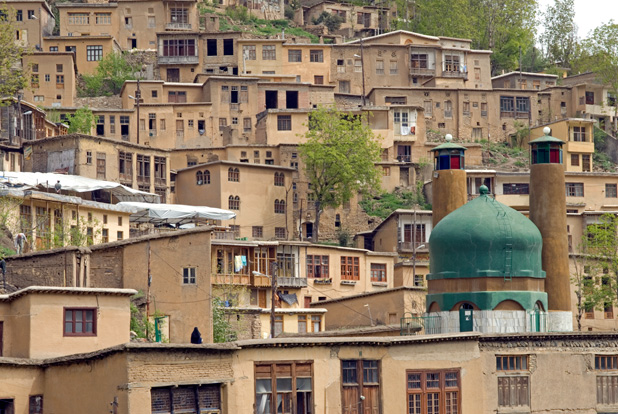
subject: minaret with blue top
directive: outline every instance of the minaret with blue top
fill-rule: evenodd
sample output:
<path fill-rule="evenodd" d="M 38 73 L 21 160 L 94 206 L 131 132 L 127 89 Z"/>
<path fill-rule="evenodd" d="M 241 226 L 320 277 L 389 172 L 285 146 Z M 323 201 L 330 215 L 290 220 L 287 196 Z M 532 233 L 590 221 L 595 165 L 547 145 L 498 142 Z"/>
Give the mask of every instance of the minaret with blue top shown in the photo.
<path fill-rule="evenodd" d="M 549 323 L 553 331 L 572 331 L 572 315 L 567 227 L 566 216 L 565 171 L 563 163 L 563 152 L 562 148 L 565 142 L 549 135 L 551 131 L 547 126 L 543 131 L 545 135 L 529 142 L 531 154 L 529 209 L 531 221 L 537 226 L 543 237 L 542 261 L 543 269 L 546 273 L 546 291 L 548 295 Z"/>
<path fill-rule="evenodd" d="M 430 150 L 434 153 L 434 170 L 432 182 L 432 205 L 433 227 L 435 227 L 440 220 L 453 211 L 462 206 L 467 202 L 467 188 L 465 166 L 465 154 L 466 148 L 452 142 L 452 135 L 447 134 L 445 138 L 446 142 Z"/>

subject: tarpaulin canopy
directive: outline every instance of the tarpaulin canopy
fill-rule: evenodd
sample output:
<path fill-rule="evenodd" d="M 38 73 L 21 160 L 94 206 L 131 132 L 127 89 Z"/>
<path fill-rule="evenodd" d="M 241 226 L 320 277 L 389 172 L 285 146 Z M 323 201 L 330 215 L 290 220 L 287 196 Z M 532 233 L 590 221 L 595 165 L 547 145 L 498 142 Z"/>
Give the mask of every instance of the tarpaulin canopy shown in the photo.
<path fill-rule="evenodd" d="M 77 192 L 80 193 L 101 190 L 108 190 L 121 201 L 137 200 L 151 202 L 159 202 L 159 196 L 155 194 L 133 189 L 119 183 L 94 179 L 73 175 L 51 173 L 29 172 L 5 172 L 0 175 L 0 183 L 8 186 L 17 187 L 23 186 L 34 187 L 39 187 L 58 190 L 57 185 L 61 191 Z"/>
<path fill-rule="evenodd" d="M 117 205 L 131 209 L 133 212 L 130 217 L 130 221 L 135 222 L 161 224 L 179 224 L 203 220 L 227 220 L 235 218 L 236 214 L 232 211 L 202 206 L 196 206 L 173 204 L 155 204 L 139 202 L 122 202 Z"/>

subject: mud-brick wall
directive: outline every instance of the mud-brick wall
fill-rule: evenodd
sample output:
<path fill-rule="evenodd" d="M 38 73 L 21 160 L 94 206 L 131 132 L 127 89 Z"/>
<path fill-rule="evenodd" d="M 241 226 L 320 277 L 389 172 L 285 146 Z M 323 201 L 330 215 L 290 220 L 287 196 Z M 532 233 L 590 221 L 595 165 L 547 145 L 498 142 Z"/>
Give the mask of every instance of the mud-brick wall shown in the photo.
<path fill-rule="evenodd" d="M 231 353 L 215 351 L 209 352 L 201 349 L 194 351 L 184 351 L 162 350 L 162 352 L 140 352 L 129 354 L 128 359 L 128 366 L 129 382 L 152 383 L 194 382 L 208 380 L 219 380 L 233 377 Z"/>
<path fill-rule="evenodd" d="M 96 288 L 124 288 L 123 283 L 123 248 L 114 248 L 110 249 L 93 250 L 90 259 L 90 263 L 89 286 Z"/>
<path fill-rule="evenodd" d="M 8 283 L 20 288 L 24 288 L 30 286 L 42 286 L 75 287 L 80 285 L 76 280 L 76 256 L 80 255 L 78 250 L 66 250 L 62 251 L 54 250 L 44 252 L 38 252 L 28 253 L 23 255 L 6 258 L 7 266 L 6 279 Z"/>

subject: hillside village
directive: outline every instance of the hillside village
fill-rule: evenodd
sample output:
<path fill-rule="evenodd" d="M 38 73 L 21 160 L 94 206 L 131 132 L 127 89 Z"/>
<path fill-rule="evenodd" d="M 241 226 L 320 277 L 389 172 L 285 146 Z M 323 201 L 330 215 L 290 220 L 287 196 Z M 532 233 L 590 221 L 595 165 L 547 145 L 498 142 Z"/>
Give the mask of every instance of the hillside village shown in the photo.
<path fill-rule="evenodd" d="M 594 71 L 571 74 L 567 68 L 542 72 L 515 70 L 497 70 L 491 49 L 477 49 L 472 39 L 430 35 L 400 28 L 402 6 L 385 2 L 275 1 L 120 0 L 48 3 L 44 0 L 5 0 L 1 20 L 21 52 L 17 64 L 27 84 L 4 95 L 0 107 L 0 271 L 0 414 L 59 412 L 164 413 L 434 413 L 606 413 L 618 411 L 617 290 L 618 143 L 615 93 Z M 324 149 L 351 142 L 352 151 L 339 158 L 339 167 L 367 162 L 344 184 L 319 185 L 311 171 L 310 144 L 330 124 L 337 124 L 336 140 L 317 143 Z M 375 177 L 380 184 L 365 191 Z"/>

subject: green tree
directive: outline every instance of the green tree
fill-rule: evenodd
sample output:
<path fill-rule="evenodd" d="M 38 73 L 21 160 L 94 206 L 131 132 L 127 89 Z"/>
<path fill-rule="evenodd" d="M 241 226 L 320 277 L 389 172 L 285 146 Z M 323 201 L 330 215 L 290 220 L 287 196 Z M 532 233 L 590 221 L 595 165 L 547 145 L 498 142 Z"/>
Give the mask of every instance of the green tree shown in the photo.
<path fill-rule="evenodd" d="M 331 33 L 339 29 L 344 20 L 341 16 L 337 15 L 324 11 L 318 17 L 313 19 L 313 24 L 317 25 L 322 24 L 327 27 L 330 33 Z"/>
<path fill-rule="evenodd" d="M 86 96 L 95 96 L 119 94 L 125 81 L 136 79 L 135 75 L 140 69 L 139 63 L 130 63 L 127 59 L 127 53 L 113 52 L 106 54 L 99 63 L 95 72 L 93 75 L 83 74 L 82 78 L 85 84 L 85 88 L 80 92 Z"/>
<path fill-rule="evenodd" d="M 314 206 L 315 212 L 314 240 L 319 241 L 319 230 L 320 216 L 324 208 L 329 207 L 335 208 L 350 200 L 356 193 L 374 190 L 379 187 L 380 176 L 374 164 L 380 160 L 381 147 L 367 122 L 367 114 L 354 115 L 331 108 L 320 107 L 309 115 L 309 128 L 305 136 L 306 142 L 299 146 L 299 153 L 304 166 L 305 176 L 315 200 Z"/>
<path fill-rule="evenodd" d="M 213 297 L 212 302 L 213 335 L 213 341 L 216 343 L 228 342 L 236 339 L 236 335 L 230 323 L 224 307 L 224 302 L 221 298 Z"/>
<path fill-rule="evenodd" d="M 581 241 L 579 258 L 580 264 L 580 269 L 576 269 L 576 297 L 578 297 L 578 312 L 588 311 L 596 308 L 600 310 L 618 304 L 618 235 L 617 231 L 618 217 L 610 212 L 602 215 L 597 223 L 588 225 Z"/>
<path fill-rule="evenodd" d="M 0 5 L 0 96 L 4 97 L 9 96 L 13 96 L 21 89 L 25 88 L 27 84 L 28 71 L 21 67 L 21 58 L 26 49 L 15 41 L 15 37 L 16 29 L 14 24 L 15 20 L 14 10 Z"/>
<path fill-rule="evenodd" d="M 90 109 L 86 106 L 76 110 L 75 114 L 72 115 L 69 120 L 70 124 L 68 131 L 68 133 L 75 133 L 90 134 L 92 129 L 95 124 L 95 120 L 94 115 Z"/>
<path fill-rule="evenodd" d="M 581 72 L 591 71 L 595 73 L 596 80 L 607 87 L 609 91 L 614 97 L 618 96 L 618 24 L 611 20 L 609 22 L 594 29 L 588 37 L 581 42 L 580 52 L 581 54 L 574 63 L 574 73 Z M 614 105 L 614 117 L 618 117 L 618 105 Z M 612 124 L 612 130 L 614 137 L 616 134 L 616 124 Z"/>
<path fill-rule="evenodd" d="M 549 5 L 543 15 L 543 24 L 544 30 L 540 37 L 540 41 L 545 51 L 545 56 L 551 64 L 570 68 L 577 48 L 577 27 L 575 23 L 575 19 L 574 0 L 554 0 L 554 5 Z"/>

